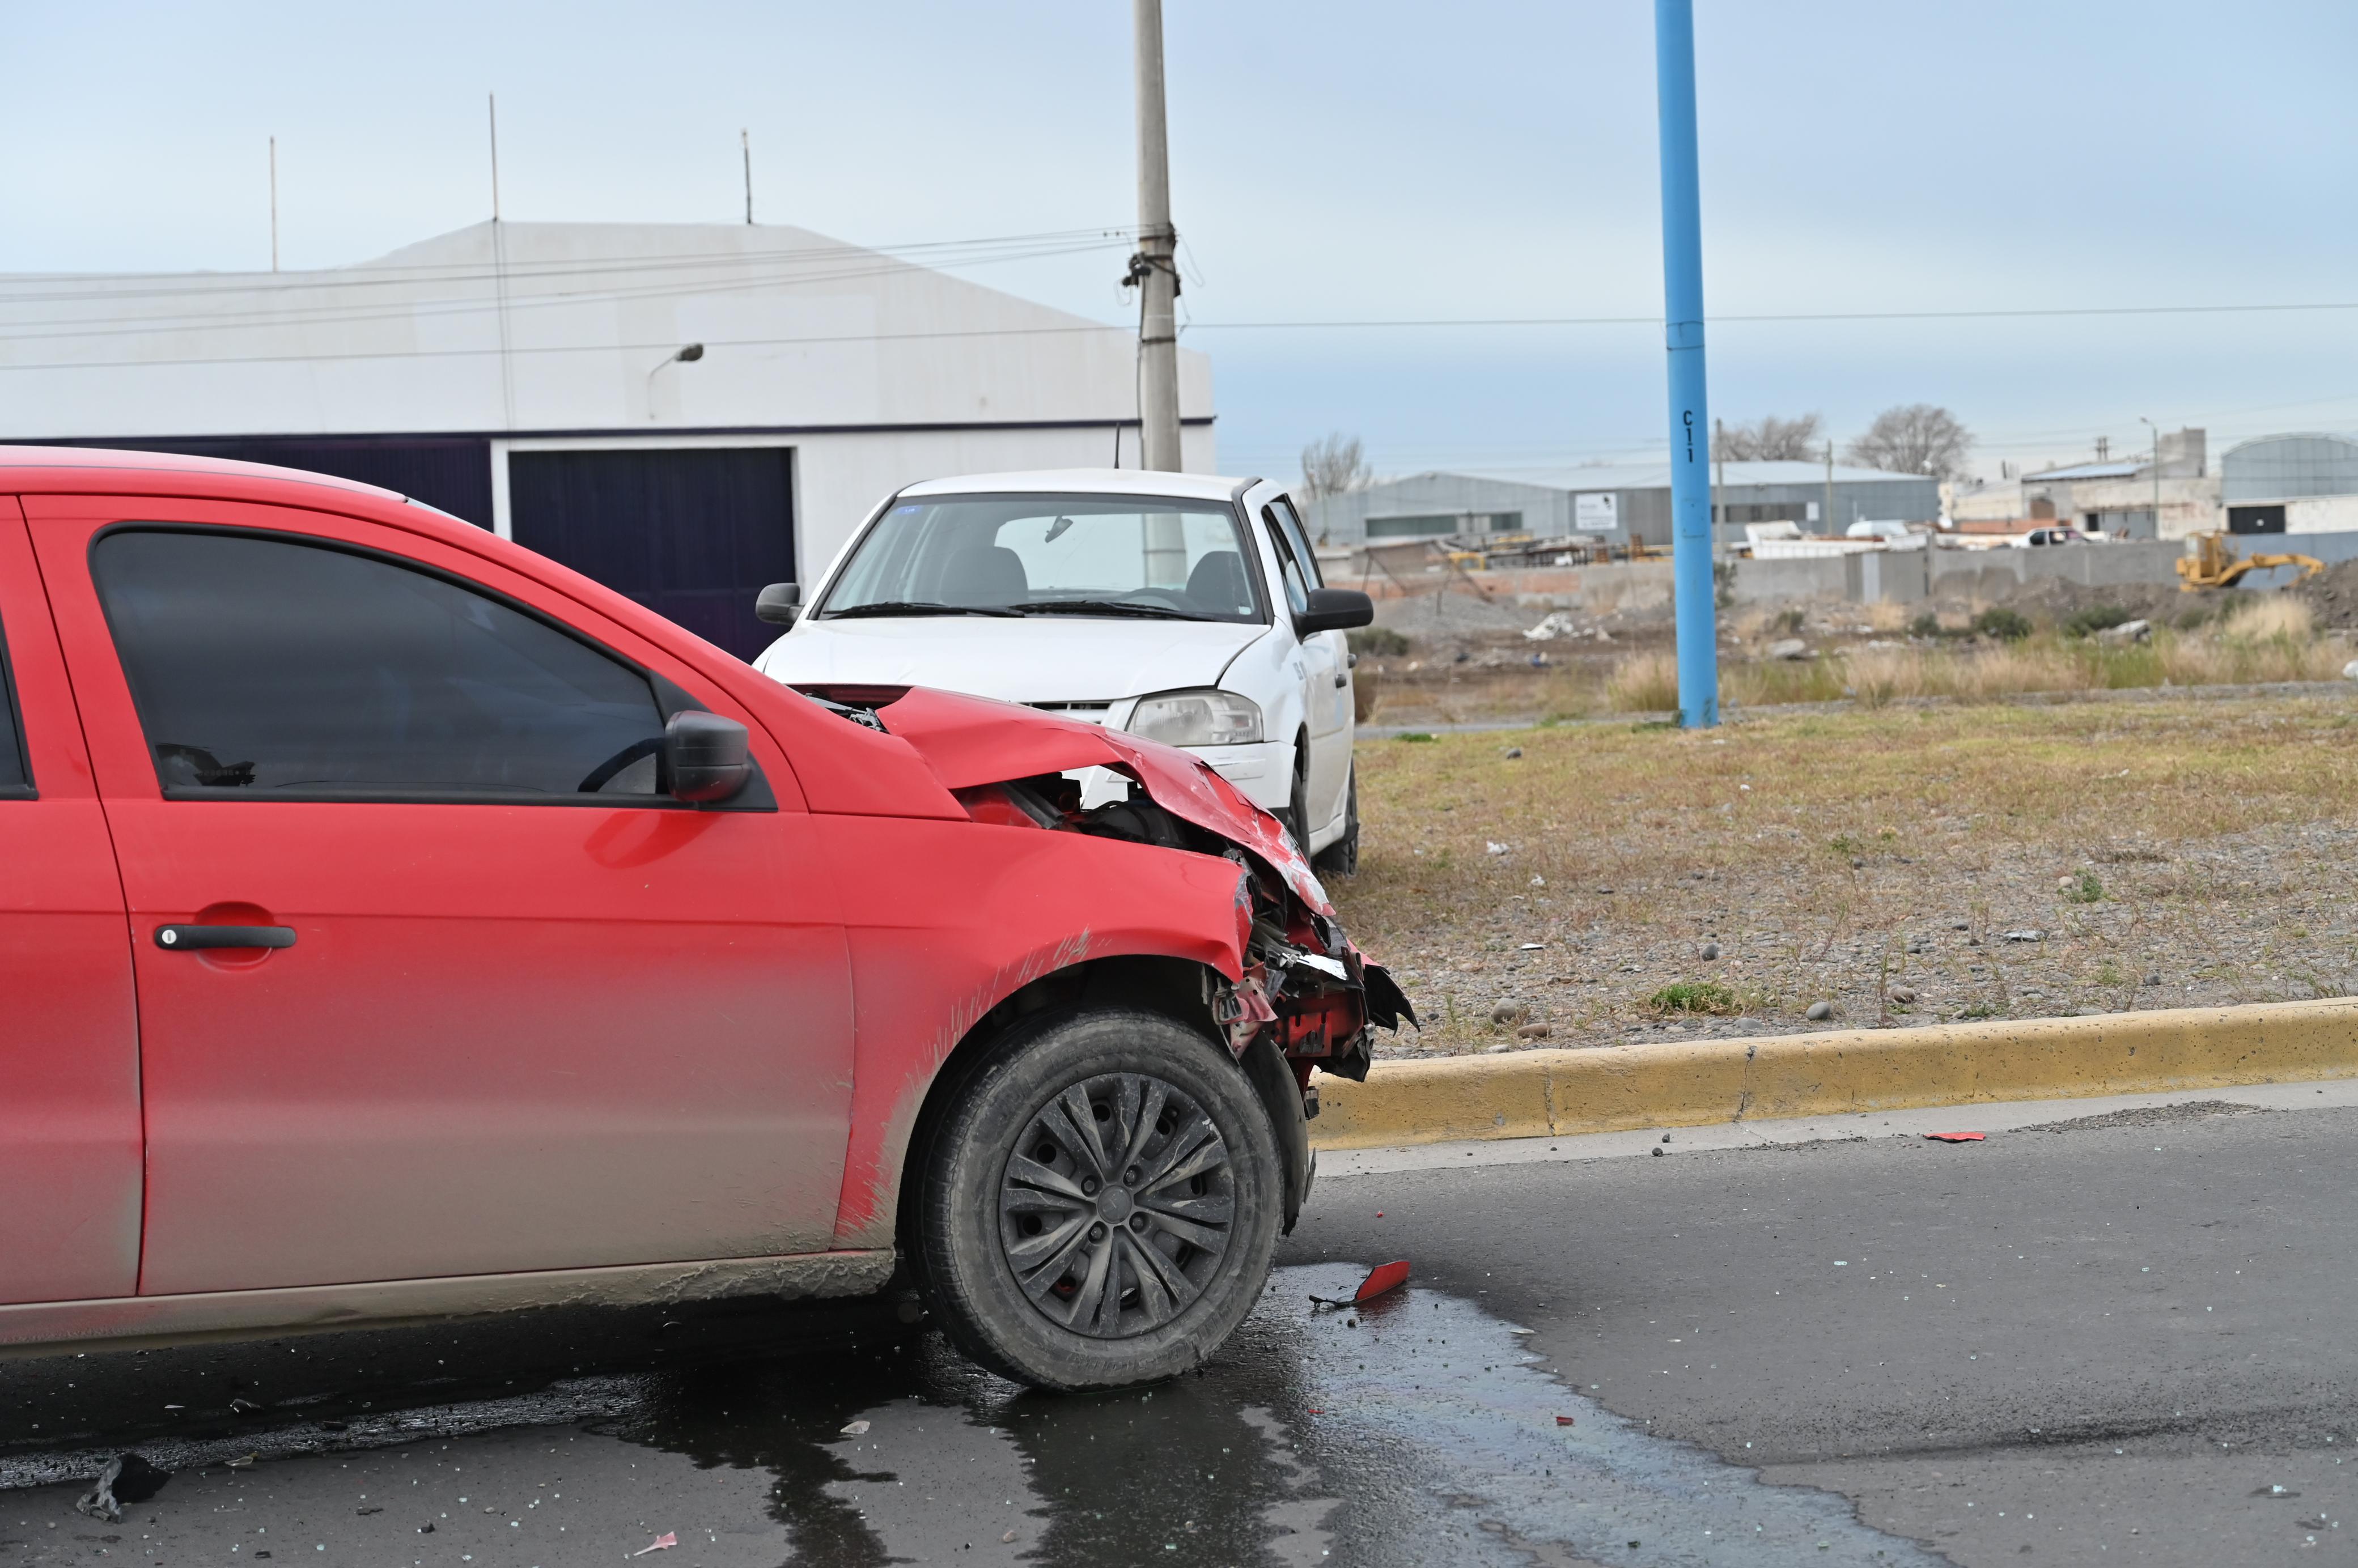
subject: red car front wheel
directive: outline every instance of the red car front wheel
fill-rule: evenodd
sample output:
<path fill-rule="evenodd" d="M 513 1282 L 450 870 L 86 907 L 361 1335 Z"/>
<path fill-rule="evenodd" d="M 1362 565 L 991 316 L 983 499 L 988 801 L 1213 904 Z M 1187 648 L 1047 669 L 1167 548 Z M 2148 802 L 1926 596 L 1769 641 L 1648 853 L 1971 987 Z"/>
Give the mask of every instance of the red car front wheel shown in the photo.
<path fill-rule="evenodd" d="M 1173 1376 L 1212 1356 L 1250 1308 L 1266 1281 L 1282 1210 L 1282 1162 L 1267 1113 L 1241 1069 L 1215 1042 L 1171 1019 L 1140 1011 L 1103 1011 L 1073 1015 L 1009 1039 L 967 1083 L 936 1135 L 920 1181 L 914 1241 L 930 1306 L 961 1349 L 986 1367 L 1043 1388 L 1069 1390 L 1122 1386 Z"/>

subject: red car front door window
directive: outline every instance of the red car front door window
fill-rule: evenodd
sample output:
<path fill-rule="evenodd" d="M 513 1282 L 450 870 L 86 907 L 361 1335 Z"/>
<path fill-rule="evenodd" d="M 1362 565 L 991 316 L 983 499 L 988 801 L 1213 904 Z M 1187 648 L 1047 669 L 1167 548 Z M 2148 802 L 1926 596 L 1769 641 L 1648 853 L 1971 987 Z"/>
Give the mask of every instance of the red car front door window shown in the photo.
<path fill-rule="evenodd" d="M 825 1249 L 834 1226 L 843 1163 L 852 1044 L 848 963 L 786 762 L 755 726 L 754 753 L 775 809 L 692 810 L 653 792 L 652 762 L 625 770 L 593 795 L 570 787 L 618 742 L 659 730 L 665 691 L 727 713 L 727 697 L 690 668 L 530 579 L 393 528 L 270 507 L 70 499 L 28 504 L 130 899 L 146 1089 L 149 1205 L 140 1290 L 163 1293 L 784 1254 Z M 157 929 L 174 924 L 283 926 L 293 946 L 219 951 L 159 947 Z M 583 733 L 551 730 L 568 704 L 590 714 Z"/>

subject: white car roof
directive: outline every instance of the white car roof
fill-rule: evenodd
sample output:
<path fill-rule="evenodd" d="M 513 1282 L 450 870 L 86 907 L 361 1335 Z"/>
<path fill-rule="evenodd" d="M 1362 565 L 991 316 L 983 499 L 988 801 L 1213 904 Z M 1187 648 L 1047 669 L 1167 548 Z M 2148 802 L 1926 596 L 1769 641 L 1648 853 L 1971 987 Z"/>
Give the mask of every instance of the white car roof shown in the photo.
<path fill-rule="evenodd" d="M 1240 487 L 1260 481 L 1249 479 L 1133 469 L 1073 469 L 979 474 L 933 479 L 904 487 L 902 495 L 918 496 L 957 493 L 1063 493 L 1131 494 L 1224 502 L 1235 495 Z"/>

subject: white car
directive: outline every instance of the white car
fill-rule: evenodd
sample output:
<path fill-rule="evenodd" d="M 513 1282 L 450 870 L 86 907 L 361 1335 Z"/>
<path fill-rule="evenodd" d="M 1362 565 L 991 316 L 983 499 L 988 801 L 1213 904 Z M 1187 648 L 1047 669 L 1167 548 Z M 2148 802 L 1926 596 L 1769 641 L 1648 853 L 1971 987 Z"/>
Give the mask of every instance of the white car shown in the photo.
<path fill-rule="evenodd" d="M 1006 473 L 927 481 L 899 491 L 881 503 L 808 594 L 784 583 L 763 591 L 760 613 L 791 627 L 754 662 L 760 671 L 790 686 L 857 701 L 856 688 L 928 686 L 997 698 L 1117 728 L 1187 749 L 1285 824 L 1298 844 L 1338 871 L 1355 871 L 1358 827 L 1353 772 L 1354 704 L 1347 630 L 1372 621 L 1367 595 L 1322 586 L 1314 551 L 1284 488 L 1274 482 L 1136 470 Z"/>

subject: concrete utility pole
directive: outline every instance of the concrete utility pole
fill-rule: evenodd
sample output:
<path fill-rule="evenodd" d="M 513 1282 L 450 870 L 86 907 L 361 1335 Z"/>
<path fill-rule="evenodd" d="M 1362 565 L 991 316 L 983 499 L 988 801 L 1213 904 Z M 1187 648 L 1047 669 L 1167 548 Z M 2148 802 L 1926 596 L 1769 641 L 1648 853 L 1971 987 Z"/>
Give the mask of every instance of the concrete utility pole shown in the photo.
<path fill-rule="evenodd" d="M 1716 565 L 1722 554 L 1721 532 L 1727 524 L 1725 470 L 1725 439 L 1724 422 L 1714 417 L 1713 444 L 1714 482 L 1711 506 L 1713 524 L 1713 560 Z"/>
<path fill-rule="evenodd" d="M 743 166 L 745 222 L 749 226 L 754 223 L 752 192 L 750 164 L 750 129 L 741 129 L 741 149 L 742 153 Z"/>
<path fill-rule="evenodd" d="M 1141 436 L 1141 468 L 1176 471 L 1183 469 L 1175 335 L 1175 301 L 1179 288 L 1170 204 L 1161 0 L 1134 0 L 1140 208 L 1139 251 L 1131 258 L 1129 280 L 1141 289 L 1138 393 Z"/>
<path fill-rule="evenodd" d="M 2147 416 L 2139 416 L 2140 422 L 2147 423 L 2152 433 L 2153 504 L 2152 518 L 2153 537 L 2158 539 L 2162 537 L 2160 531 L 2161 502 L 2161 462 L 2159 448 L 2159 430 L 2158 425 Z"/>
<path fill-rule="evenodd" d="M 1711 727 L 1719 722 L 1711 490 L 1708 467 L 1710 427 L 1706 392 L 1692 0 L 1656 0 L 1658 103 L 1668 354 L 1675 633 L 1682 721 L 1685 727 Z"/>

